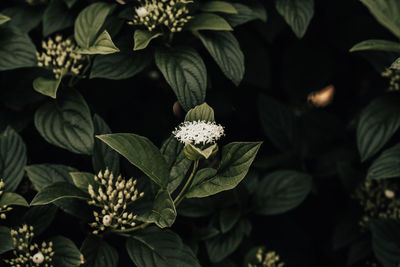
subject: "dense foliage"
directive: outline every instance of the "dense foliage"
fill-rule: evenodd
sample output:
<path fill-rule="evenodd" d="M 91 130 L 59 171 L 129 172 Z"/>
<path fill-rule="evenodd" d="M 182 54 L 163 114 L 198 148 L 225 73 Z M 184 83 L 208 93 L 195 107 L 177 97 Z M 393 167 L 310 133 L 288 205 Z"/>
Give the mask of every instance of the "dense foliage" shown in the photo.
<path fill-rule="evenodd" d="M 259 0 L 240 1 L 186 0 L 15 0 L 0 2 L 0 263 L 5 266 L 106 267 L 127 266 L 148 267 L 225 266 L 229 267 L 336 266 L 370 266 L 399 267 L 400 261 L 400 152 L 398 129 L 400 125 L 400 41 L 400 0 Z"/>

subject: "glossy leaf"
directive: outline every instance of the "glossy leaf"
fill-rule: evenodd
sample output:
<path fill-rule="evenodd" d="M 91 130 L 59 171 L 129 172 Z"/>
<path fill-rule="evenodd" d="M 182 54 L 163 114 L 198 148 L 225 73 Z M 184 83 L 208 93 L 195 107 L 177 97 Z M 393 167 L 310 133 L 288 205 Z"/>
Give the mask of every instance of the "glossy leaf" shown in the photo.
<path fill-rule="evenodd" d="M 85 193 L 78 188 L 71 184 L 66 182 L 56 182 L 40 190 L 30 203 L 31 206 L 44 205 L 49 204 L 61 199 L 70 198 L 83 199 L 85 200 L 89 198 L 89 195 Z"/>
<path fill-rule="evenodd" d="M 1 13 L 0 14 L 0 25 L 5 23 L 11 19 L 11 18 Z"/>
<path fill-rule="evenodd" d="M 390 52 L 395 52 L 400 53 L 400 42 L 396 42 L 384 40 L 367 40 L 359 43 L 353 46 L 350 50 L 350 52 L 362 51 L 367 50 L 383 51 Z"/>
<path fill-rule="evenodd" d="M 120 134 L 109 134 L 96 136 L 101 140 L 124 157 L 135 166 L 145 173 L 151 180 L 163 188 L 167 187 L 169 170 L 165 161 L 159 150 L 150 140 L 145 137 L 134 134 L 126 134 L 122 133 Z"/>
<path fill-rule="evenodd" d="M 184 28 L 185 30 L 192 31 L 206 30 L 223 31 L 232 31 L 233 29 L 225 19 L 215 14 L 211 13 L 202 13 L 195 15 L 192 19 L 187 22 Z"/>
<path fill-rule="evenodd" d="M 42 6 L 38 6 L 32 7 L 24 5 L 16 5 L 2 10 L 2 14 L 10 18 L 10 20 L 4 24 L 4 26 L 17 28 L 24 33 L 28 33 L 38 26 L 42 20 L 44 10 Z"/>
<path fill-rule="evenodd" d="M 22 179 L 24 174 L 24 168 L 27 162 L 26 147 L 22 139 L 12 128 L 8 127 L 0 136 L 0 175 L 0 179 L 4 179 L 6 191 L 15 191 Z"/>
<path fill-rule="evenodd" d="M 373 162 L 368 170 L 367 179 L 377 179 L 375 180 L 400 177 L 400 143 L 391 148 L 386 150 Z"/>
<path fill-rule="evenodd" d="M 33 82 L 33 87 L 37 92 L 55 99 L 57 94 L 58 89 L 62 79 L 62 75 L 57 79 L 47 79 L 49 78 L 40 77 L 36 78 Z"/>
<path fill-rule="evenodd" d="M 173 266 L 186 267 L 200 267 L 200 265 L 194 254 L 189 247 L 184 244 L 178 235 L 171 231 L 167 230 L 161 230 L 155 227 L 151 227 L 142 231 L 128 239 L 126 243 L 126 248 L 131 259 L 137 267 L 169 267 Z"/>
<path fill-rule="evenodd" d="M 117 265 L 119 256 L 117 250 L 111 246 L 104 240 L 96 236 L 88 236 L 83 242 L 81 249 L 81 251 L 85 259 L 85 264 L 82 266 L 93 267 L 116 267 Z"/>
<path fill-rule="evenodd" d="M 77 50 L 77 53 L 84 54 L 90 54 L 88 55 L 99 54 L 104 55 L 116 53 L 120 51 L 115 45 L 112 40 L 110 35 L 105 29 L 90 46 L 91 47 L 85 48 L 81 48 Z"/>
<path fill-rule="evenodd" d="M 43 105 L 36 111 L 34 120 L 36 128 L 44 139 L 51 144 L 55 145 L 68 150 L 74 153 L 91 155 L 93 151 L 94 141 L 94 129 L 90 111 L 84 99 L 77 91 L 70 89 L 67 91 L 63 91 L 56 100 L 53 100 Z"/>
<path fill-rule="evenodd" d="M 35 189 L 35 190 L 39 191 L 43 188 L 56 182 L 67 182 L 72 183 L 72 179 L 68 173 L 77 171 L 76 169 L 68 166 L 63 165 L 51 164 L 38 164 L 34 165 L 30 165 L 25 167 L 28 177 Z"/>
<path fill-rule="evenodd" d="M 314 0 L 304 0 L 300 1 L 296 0 L 276 0 L 276 9 L 284 18 L 298 38 L 302 38 L 303 37 L 314 14 Z"/>
<path fill-rule="evenodd" d="M 74 243 L 69 239 L 62 236 L 58 236 L 51 238 L 52 243 L 53 241 L 53 250 L 55 253 L 53 257 L 52 258 L 52 265 L 60 267 L 75 267 L 80 265 L 81 263 L 81 254 L 79 250 Z"/>
<path fill-rule="evenodd" d="M 223 1 L 211 1 L 203 3 L 200 6 L 200 10 L 207 12 L 218 12 L 232 14 L 236 14 L 238 13 L 234 6 L 231 3 Z"/>
<path fill-rule="evenodd" d="M 224 17 L 232 27 L 237 27 L 235 26 L 241 25 L 254 20 L 259 19 L 265 22 L 267 19 L 267 14 L 264 6 L 260 4 L 256 5 L 250 4 L 251 5 L 247 5 L 240 3 L 231 3 L 238 12 L 237 14 L 228 14 L 224 15 Z"/>
<path fill-rule="evenodd" d="M 375 255 L 378 260 L 385 266 L 391 267 L 389 266 L 397 267 L 400 261 L 400 226 L 398 222 L 391 220 L 376 220 L 371 223 L 370 227 L 372 234 L 372 247 Z"/>
<path fill-rule="evenodd" d="M 186 47 L 180 47 L 182 48 L 166 49 L 160 49 L 156 50 L 155 59 L 157 67 L 159 68 L 167 82 L 172 88 L 183 108 L 187 110 L 203 103 L 206 95 L 207 79 L 207 72 L 203 61 L 198 53 L 194 49 Z"/>
<path fill-rule="evenodd" d="M 70 176 L 72 177 L 73 183 L 75 186 L 83 191 L 88 192 L 88 187 L 90 183 L 92 186 L 95 185 L 94 176 L 95 175 L 90 173 L 84 172 L 70 172 Z"/>
<path fill-rule="evenodd" d="M 185 121 L 199 121 L 215 122 L 214 111 L 207 103 L 203 103 L 203 104 L 197 106 L 193 108 L 188 111 L 185 117 Z"/>
<path fill-rule="evenodd" d="M 307 174 L 295 171 L 285 170 L 276 171 L 264 177 L 259 184 L 255 196 L 256 213 L 266 215 L 280 214 L 288 211 L 300 205 L 311 191 L 312 187 L 312 178 Z"/>
<path fill-rule="evenodd" d="M 241 211 L 236 207 L 232 207 L 234 208 L 227 208 L 222 210 L 219 214 L 219 222 L 220 228 L 222 233 L 226 233 L 230 231 L 236 224 L 239 220 L 240 219 Z"/>
<path fill-rule="evenodd" d="M 232 33 L 225 31 L 218 31 L 214 32 L 204 32 L 198 33 L 198 35 L 203 44 L 227 78 L 228 78 L 237 86 L 239 85 L 243 78 L 245 70 L 244 56 L 239 44 L 239 43 Z"/>
<path fill-rule="evenodd" d="M 5 192 L 1 195 L 0 196 L 0 207 L 5 206 L 3 205 L 12 206 L 21 206 L 28 207 L 29 205 L 24 198 L 20 195 L 15 193 L 9 192 Z"/>
<path fill-rule="evenodd" d="M 13 249 L 14 249 L 13 240 L 10 231 L 10 229 L 4 226 L 0 226 L 0 254 L 2 254 Z"/>
<path fill-rule="evenodd" d="M 134 35 L 134 49 L 132 50 L 141 50 L 146 48 L 152 40 L 162 35 L 162 33 L 158 32 L 150 32 L 146 30 L 136 29 Z"/>
<path fill-rule="evenodd" d="M 43 36 L 48 36 L 56 32 L 60 31 L 69 27 L 73 26 L 74 22 L 74 11 L 70 10 L 65 2 L 61 0 L 55 0 L 50 2 L 45 11 L 43 15 Z"/>

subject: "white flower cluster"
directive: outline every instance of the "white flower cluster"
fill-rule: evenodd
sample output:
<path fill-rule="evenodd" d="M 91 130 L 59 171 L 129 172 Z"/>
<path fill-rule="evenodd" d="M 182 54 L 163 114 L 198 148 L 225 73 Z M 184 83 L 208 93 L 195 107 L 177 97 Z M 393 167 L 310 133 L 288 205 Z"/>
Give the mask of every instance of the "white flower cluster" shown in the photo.
<path fill-rule="evenodd" d="M 189 14 L 189 10 L 187 7 L 187 2 L 180 0 L 138 0 L 143 5 L 135 9 L 136 13 L 133 19 L 129 24 L 141 25 L 145 26 L 149 31 L 153 31 L 155 29 L 160 26 L 164 26 L 168 28 L 171 32 L 178 32 L 182 31 L 183 26 L 192 18 Z"/>
<path fill-rule="evenodd" d="M 198 121 L 186 121 L 182 123 L 172 132 L 176 139 L 181 142 L 185 144 L 199 145 L 214 144 L 218 140 L 224 135 L 224 127 L 214 122 Z"/>
<path fill-rule="evenodd" d="M 69 38 L 65 40 L 59 35 L 54 38 L 55 39 L 49 38 L 46 43 L 44 40 L 42 44 L 43 53 L 36 52 L 39 67 L 44 67 L 51 70 L 54 74 L 57 80 L 62 74 L 75 75 L 79 75 L 83 68 L 84 62 L 84 57 L 80 54 L 75 53 L 74 51 L 77 47 L 73 41 Z"/>
<path fill-rule="evenodd" d="M 360 204 L 363 209 L 363 216 L 359 223 L 362 228 L 367 227 L 370 221 L 377 218 L 392 219 L 400 222 L 400 199 L 396 193 L 399 189 L 398 185 L 395 180 L 389 179 L 385 179 L 381 180 L 367 180 L 357 188 L 355 192 L 353 197 L 358 200 Z"/>
<path fill-rule="evenodd" d="M 29 226 L 25 224 L 17 230 L 11 230 L 11 234 L 13 242 L 15 248 L 13 251 L 15 258 L 8 260 L 3 260 L 11 266 L 21 267 L 24 266 L 35 266 L 54 267 L 51 263 L 54 255 L 53 246 L 52 242 L 47 243 L 43 242 L 40 246 L 36 243 L 31 243 L 34 236 L 33 230 L 33 226 Z"/>
<path fill-rule="evenodd" d="M 388 68 L 381 74 L 382 76 L 390 79 L 389 87 L 389 91 L 396 91 L 400 90 L 400 58 L 399 58 L 395 60 L 389 68 Z"/>
<path fill-rule="evenodd" d="M 275 251 L 265 252 L 263 248 L 259 248 L 257 251 L 256 258 L 256 262 L 254 263 L 250 263 L 249 262 L 248 267 L 283 267 L 285 263 L 280 262 L 280 258 L 278 254 L 277 255 Z"/>
<path fill-rule="evenodd" d="M 135 220 L 137 216 L 130 212 L 126 211 L 128 205 L 140 198 L 143 197 L 144 193 L 139 193 L 136 187 L 137 180 L 131 178 L 127 181 L 121 177 L 121 175 L 116 178 L 114 176 L 107 168 L 104 173 L 100 172 L 95 177 L 96 186 L 88 185 L 88 191 L 92 199 L 87 203 L 101 208 L 101 212 L 94 211 L 95 222 L 91 223 L 90 226 L 94 228 L 93 234 L 97 234 L 101 231 L 105 231 L 106 227 L 117 230 L 124 230 L 128 227 L 134 227 L 136 224 Z"/>
<path fill-rule="evenodd" d="M 11 209 L 13 208 L 6 206 L 8 205 L 2 205 L 4 206 L 0 206 L 0 219 L 4 220 L 6 219 L 6 215 L 5 212 L 13 210 Z M 0 180 L 0 199 L 3 194 L 5 185 L 5 184 L 3 180 Z"/>

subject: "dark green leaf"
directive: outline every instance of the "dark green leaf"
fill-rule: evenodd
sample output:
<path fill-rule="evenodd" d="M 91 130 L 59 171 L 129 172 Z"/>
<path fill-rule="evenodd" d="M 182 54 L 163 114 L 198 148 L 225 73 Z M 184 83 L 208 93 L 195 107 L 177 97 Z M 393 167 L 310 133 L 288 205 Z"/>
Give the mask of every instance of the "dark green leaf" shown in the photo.
<path fill-rule="evenodd" d="M 20 195 L 15 193 L 9 192 L 5 192 L 1 195 L 0 196 L 0 207 L 5 206 L 3 205 L 12 206 L 23 206 L 28 207 L 29 205 L 24 198 Z"/>
<path fill-rule="evenodd" d="M 201 267 L 197 259 L 189 247 L 184 244 L 178 235 L 171 231 L 167 230 L 161 230 L 155 227 L 151 227 L 135 235 L 127 240 L 126 246 L 129 256 L 137 267 L 170 267 L 174 266 L 185 267 Z"/>
<path fill-rule="evenodd" d="M 82 48 L 88 48 L 93 45 L 98 35 L 100 30 L 104 23 L 106 18 L 113 7 L 113 6 L 103 2 L 98 2 L 93 4 L 92 4 L 81 11 L 77 18 L 75 22 L 74 34 L 77 44 Z"/>
<path fill-rule="evenodd" d="M 207 72 L 203 61 L 198 53 L 194 49 L 186 47 L 186 48 L 180 47 L 182 48 L 166 49 L 160 49 L 156 50 L 155 57 L 156 64 L 162 73 L 164 77 L 173 90 L 183 108 L 187 110 L 203 103 L 206 95 L 207 79 Z"/>
<path fill-rule="evenodd" d="M 233 207 L 231 208 L 227 208 L 222 210 L 219 214 L 219 223 L 222 234 L 226 233 L 232 229 L 240 219 L 241 211 L 237 207 Z"/>
<path fill-rule="evenodd" d="M 95 185 L 94 176 L 95 175 L 90 173 L 84 172 L 70 172 L 70 176 L 72 177 L 73 182 L 75 186 L 83 191 L 88 192 L 88 185 L 91 184 L 92 186 Z"/>
<path fill-rule="evenodd" d="M 120 51 L 115 45 L 112 40 L 111 37 L 107 31 L 108 30 L 106 30 L 101 33 L 93 43 L 87 48 L 81 48 L 77 50 L 77 53 L 93 55 L 91 54 L 99 54 L 104 55 L 116 53 Z"/>
<path fill-rule="evenodd" d="M 357 145 L 363 162 L 375 154 L 381 149 L 397 130 L 400 125 L 400 107 L 393 96 L 387 96 L 372 101 L 361 113 L 357 128 Z"/>
<path fill-rule="evenodd" d="M 5 23 L 11 19 L 11 18 L 1 13 L 0 14 L 0 25 Z"/>
<path fill-rule="evenodd" d="M 35 126 L 44 139 L 48 142 L 52 144 L 68 150 L 75 153 L 91 155 L 93 151 L 94 141 L 94 129 L 90 111 L 84 99 L 77 91 L 70 89 L 67 91 L 63 91 L 56 100 L 53 100 L 45 104 L 38 109 L 35 114 Z"/>
<path fill-rule="evenodd" d="M 81 251 L 85 259 L 85 264 L 82 266 L 91 267 L 116 267 L 118 262 L 118 258 L 119 258 L 117 250 L 109 245 L 109 244 L 100 238 L 96 236 L 88 236 L 83 242 L 81 249 Z"/>
<path fill-rule="evenodd" d="M 72 26 L 74 23 L 74 11 L 70 10 L 65 2 L 61 0 L 55 0 L 50 2 L 45 11 L 43 17 L 43 36 L 47 36 Z"/>
<path fill-rule="evenodd" d="M 81 263 L 81 254 L 79 250 L 73 242 L 69 239 L 62 236 L 57 236 L 50 239 L 53 243 L 53 250 L 55 253 L 52 259 L 52 265 L 59 267 L 78 267 Z"/>
<path fill-rule="evenodd" d="M 119 155 L 113 150 L 103 142 L 101 140 L 95 139 L 94 149 L 93 151 L 92 162 L 93 168 L 96 173 L 103 170 L 104 171 L 107 167 L 115 175 L 119 175 Z M 99 115 L 95 114 L 93 118 L 94 129 L 95 135 L 108 134 L 112 133 L 109 127 L 106 123 Z"/>
<path fill-rule="evenodd" d="M 24 33 L 28 33 L 39 25 L 42 19 L 43 13 L 43 8 L 38 6 L 34 7 L 24 6 L 16 6 L 12 7 L 2 10 L 3 15 L 5 15 L 11 18 L 4 26 L 11 27 L 16 27 Z"/>
<path fill-rule="evenodd" d="M 184 28 L 185 30 L 192 31 L 206 30 L 225 31 L 232 31 L 233 29 L 225 19 L 215 14 L 211 13 L 202 13 L 195 15 L 192 19 L 187 22 Z"/>
<path fill-rule="evenodd" d="M 223 191 L 232 189 L 237 186 L 246 175 L 261 145 L 261 142 L 233 142 L 223 147 L 222 152 L 222 160 L 220 166 L 216 175 L 203 181 L 195 186 L 191 187 L 187 194 L 187 197 L 206 197 Z"/>
<path fill-rule="evenodd" d="M 218 12 L 232 14 L 236 14 L 238 13 L 233 4 L 223 1 L 210 1 L 208 2 L 202 3 L 200 6 L 200 10 L 207 12 Z"/>
<path fill-rule="evenodd" d="M 185 117 L 185 121 L 199 121 L 215 122 L 214 111 L 207 103 L 203 103 L 203 104 L 197 106 L 193 108 L 188 111 Z"/>
<path fill-rule="evenodd" d="M 103 78 L 117 80 L 126 79 L 131 77 L 139 73 L 150 64 L 151 58 L 147 53 L 143 52 L 132 52 L 128 53 L 124 52 L 117 53 L 108 55 L 99 55 L 95 57 L 91 71 L 90 78 Z"/>
<path fill-rule="evenodd" d="M 35 189 L 35 190 L 39 191 L 43 188 L 52 184 L 56 182 L 67 182 L 72 183 L 72 180 L 69 174 L 71 172 L 76 172 L 77 170 L 71 167 L 63 165 L 49 164 L 38 164 L 36 165 L 30 165 L 25 167 L 29 180 L 31 181 Z"/>
<path fill-rule="evenodd" d="M 24 174 L 24 168 L 27 162 L 26 147 L 22 139 L 12 128 L 8 127 L 3 133 L 0 137 L 0 177 L 5 180 L 5 191 L 15 191 L 22 179 Z"/>
<path fill-rule="evenodd" d="M 97 136 L 97 137 L 127 159 L 135 166 L 144 172 L 150 179 L 163 188 L 167 187 L 169 172 L 165 161 L 159 150 L 150 140 L 145 137 L 134 134 L 126 134 L 122 133 L 120 134 L 109 134 Z"/>
<path fill-rule="evenodd" d="M 33 82 L 33 88 L 38 92 L 44 95 L 51 97 L 55 99 L 57 94 L 58 89 L 62 79 L 62 75 L 60 75 L 60 76 L 57 80 L 40 77 L 36 78 Z"/>
<path fill-rule="evenodd" d="M 198 35 L 203 44 L 227 78 L 229 78 L 237 87 L 243 78 L 245 70 L 244 57 L 243 53 L 240 47 L 239 43 L 232 33 L 225 31 L 205 32 L 198 33 Z"/>
<path fill-rule="evenodd" d="M 78 0 L 76 0 L 64 0 L 64 1 L 67 5 L 70 9 L 77 1 Z"/>
<path fill-rule="evenodd" d="M 400 260 L 400 224 L 392 220 L 375 220 L 370 224 L 372 235 L 372 245 L 374 253 L 377 259 L 386 267 L 398 267 Z"/>
<path fill-rule="evenodd" d="M 286 151 L 292 149 L 294 147 L 297 134 L 296 119 L 292 111 L 281 103 L 270 97 L 265 96 L 261 95 L 258 102 L 258 107 L 260 120 L 265 133 L 272 142 L 275 147 L 282 151 Z"/>
<path fill-rule="evenodd" d="M 139 50 L 144 49 L 148 46 L 151 41 L 152 40 L 162 35 L 162 33 L 158 32 L 150 32 L 146 30 L 137 29 L 134 34 L 134 50 Z"/>
<path fill-rule="evenodd" d="M 16 28 L 2 27 L 0 30 L 0 71 L 16 69 L 16 68 L 31 67 L 36 66 L 37 61 L 36 56 L 36 48 L 27 34 Z"/>
<path fill-rule="evenodd" d="M 163 155 L 168 167 L 169 171 L 169 177 L 167 189 L 171 194 L 179 186 L 187 173 L 190 167 L 192 162 L 187 159 L 183 151 L 183 144 L 176 140 L 175 136 L 170 136 L 164 143 L 160 150 Z"/>
<path fill-rule="evenodd" d="M 39 235 L 45 231 L 52 223 L 56 215 L 58 209 L 55 205 L 51 204 L 48 205 L 30 207 L 28 211 L 24 212 L 24 213 L 21 220 L 20 218 L 20 223 L 21 221 L 23 222 L 34 227 L 34 231 L 35 235 Z"/>
<path fill-rule="evenodd" d="M 383 51 L 390 52 L 395 52 L 400 53 L 400 43 L 398 42 L 389 41 L 383 40 L 367 40 L 359 43 L 353 46 L 350 50 L 350 52 L 360 51 L 369 50 Z"/>
<path fill-rule="evenodd" d="M 304 35 L 313 16 L 314 12 L 314 0 L 304 0 L 300 1 L 296 0 L 276 0 L 276 8 L 279 13 L 283 16 L 285 20 L 290 26 L 298 38 L 302 38 Z"/>
<path fill-rule="evenodd" d="M 392 32 L 396 36 L 400 39 L 400 2 L 396 0 L 361 0 L 362 3 L 367 6 L 370 11 L 374 16 L 377 20 L 380 23 Z"/>
<path fill-rule="evenodd" d="M 234 3 L 232 4 L 238 12 L 238 14 L 230 14 L 224 15 L 224 17 L 229 23 L 232 27 L 235 27 L 253 20 L 259 19 L 265 22 L 267 19 L 267 14 L 265 9 L 263 5 L 260 4 L 256 5 L 250 5 L 250 6 L 239 3 Z"/>
<path fill-rule="evenodd" d="M 206 217 L 212 215 L 214 212 L 214 206 L 212 201 L 208 198 L 200 199 L 193 198 L 191 199 L 186 199 L 183 201 L 181 203 L 178 207 L 178 214 L 187 217 L 193 218 L 197 218 Z"/>
<path fill-rule="evenodd" d="M 10 231 L 10 229 L 4 226 L 0 226 L 0 254 L 2 254 L 13 249 L 14 249 L 14 247 L 12 237 Z"/>
<path fill-rule="evenodd" d="M 391 178 L 400 177 L 400 144 L 398 144 L 393 147 L 384 151 L 372 164 L 368 170 L 367 179 L 384 179 Z"/>
<path fill-rule="evenodd" d="M 89 198 L 89 195 L 85 193 L 78 188 L 71 184 L 66 182 L 56 182 L 40 190 L 30 203 L 30 205 L 35 206 L 40 205 L 44 205 L 55 202 L 55 201 L 66 198 L 87 199 Z"/>
<path fill-rule="evenodd" d="M 153 206 L 151 211 L 141 216 L 140 216 L 139 220 L 150 223 L 155 223 L 158 227 L 163 228 L 172 226 L 175 220 L 176 216 L 176 211 L 174 203 L 170 195 L 167 190 L 160 190 L 157 194 L 153 203 Z"/>
<path fill-rule="evenodd" d="M 301 204 L 310 192 L 312 188 L 312 178 L 307 174 L 295 171 L 283 170 L 281 171 L 276 171 L 268 175 L 261 180 L 255 195 L 256 212 L 265 215 L 279 214 L 290 210 Z"/>

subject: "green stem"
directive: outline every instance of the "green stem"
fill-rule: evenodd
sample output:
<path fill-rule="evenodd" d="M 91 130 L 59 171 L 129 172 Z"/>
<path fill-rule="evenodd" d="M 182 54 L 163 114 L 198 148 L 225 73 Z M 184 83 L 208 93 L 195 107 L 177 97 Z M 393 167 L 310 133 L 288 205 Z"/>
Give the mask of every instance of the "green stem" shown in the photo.
<path fill-rule="evenodd" d="M 195 160 L 194 163 L 194 165 L 191 173 L 184 186 L 178 195 L 174 200 L 175 207 L 176 206 L 178 206 L 183 199 L 184 199 L 186 191 L 194 177 L 197 170 L 199 164 L 199 160 Z"/>

